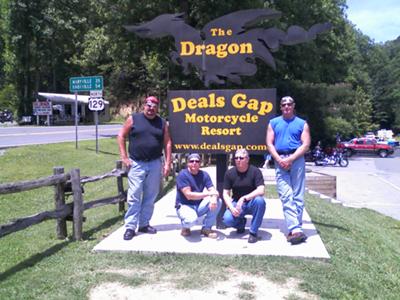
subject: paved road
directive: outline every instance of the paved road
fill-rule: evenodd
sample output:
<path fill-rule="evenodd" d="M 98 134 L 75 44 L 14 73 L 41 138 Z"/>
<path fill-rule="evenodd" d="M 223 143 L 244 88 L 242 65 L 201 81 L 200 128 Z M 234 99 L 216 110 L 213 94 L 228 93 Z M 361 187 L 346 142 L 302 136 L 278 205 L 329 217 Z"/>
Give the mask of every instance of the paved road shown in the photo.
<path fill-rule="evenodd" d="M 312 164 L 308 164 L 308 168 L 323 173 L 333 175 L 337 177 L 337 200 L 343 201 L 343 205 L 360 208 L 369 208 L 396 219 L 400 221 L 400 149 L 397 149 L 394 155 L 387 158 L 381 158 L 373 156 L 364 157 L 358 156 L 351 157 L 349 166 L 346 168 L 326 166 L 324 167 L 318 167 Z"/>
<path fill-rule="evenodd" d="M 6 127 L 0 127 L 0 149 L 5 148 L 28 145 L 39 144 L 57 143 L 76 140 L 75 126 L 49 126 L 51 127 L 44 126 L 40 127 L 32 126 L 10 126 Z M 96 125 L 89 125 L 87 126 L 78 126 L 78 142 L 82 140 L 96 140 Z M 116 136 L 122 125 L 98 125 L 98 139 Z"/>

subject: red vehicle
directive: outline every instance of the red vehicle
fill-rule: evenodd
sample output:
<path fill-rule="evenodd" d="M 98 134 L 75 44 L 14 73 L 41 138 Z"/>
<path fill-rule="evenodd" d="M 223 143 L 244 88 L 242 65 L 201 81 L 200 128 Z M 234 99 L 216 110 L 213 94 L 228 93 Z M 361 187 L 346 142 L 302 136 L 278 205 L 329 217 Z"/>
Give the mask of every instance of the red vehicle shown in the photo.
<path fill-rule="evenodd" d="M 394 153 L 394 148 L 387 144 L 383 144 L 377 143 L 376 139 L 363 137 L 364 138 L 355 138 L 347 142 L 342 142 L 337 145 L 338 148 L 343 150 L 344 153 L 349 156 L 358 153 L 368 154 L 368 153 L 380 155 L 378 156 L 382 157 L 386 157 L 389 155 Z"/>

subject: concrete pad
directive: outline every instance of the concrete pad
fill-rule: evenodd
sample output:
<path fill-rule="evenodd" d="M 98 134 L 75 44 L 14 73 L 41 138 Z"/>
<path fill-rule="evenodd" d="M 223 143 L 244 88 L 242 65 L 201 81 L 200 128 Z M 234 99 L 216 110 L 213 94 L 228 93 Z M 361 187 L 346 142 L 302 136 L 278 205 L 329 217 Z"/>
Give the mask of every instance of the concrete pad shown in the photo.
<path fill-rule="evenodd" d="M 201 225 L 201 220 L 193 227 L 191 236 L 185 237 L 180 235 L 181 226 L 174 207 L 176 190 L 173 190 L 156 203 L 151 225 L 157 229 L 157 235 L 139 233 L 130 241 L 123 240 L 124 226 L 121 227 L 107 237 L 94 247 L 94 251 L 142 252 L 173 253 L 187 253 L 229 255 L 265 255 L 299 257 L 329 259 L 330 257 L 307 212 L 304 210 L 303 221 L 303 229 L 308 238 L 306 242 L 298 245 L 292 245 L 286 241 L 286 229 L 280 199 L 266 199 L 267 206 L 263 222 L 259 230 L 260 241 L 251 245 L 247 241 L 249 234 L 248 230 L 251 220 L 251 216 L 247 216 L 246 233 L 237 235 L 235 228 L 217 229 L 218 239 L 211 239 L 200 235 Z M 212 172 L 209 172 L 212 178 Z"/>

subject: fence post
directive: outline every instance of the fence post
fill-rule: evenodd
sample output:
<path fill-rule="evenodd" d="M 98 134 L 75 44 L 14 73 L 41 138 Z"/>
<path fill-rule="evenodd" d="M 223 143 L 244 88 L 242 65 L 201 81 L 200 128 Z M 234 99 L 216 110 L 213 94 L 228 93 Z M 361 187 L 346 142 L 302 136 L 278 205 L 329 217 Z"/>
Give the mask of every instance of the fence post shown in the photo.
<path fill-rule="evenodd" d="M 75 240 L 81 240 L 82 238 L 83 211 L 83 202 L 82 191 L 80 181 L 80 169 L 71 169 L 71 183 L 73 195 L 73 236 Z"/>
<path fill-rule="evenodd" d="M 121 175 L 120 174 L 117 178 L 117 183 L 118 193 L 119 195 L 124 194 L 123 181 L 123 176 Z M 125 201 L 120 201 L 118 204 L 119 210 L 117 211 L 122 212 L 125 210 Z M 119 161 L 116 161 L 116 169 L 122 171 L 123 168 L 122 167 L 123 165 L 121 160 L 117 160 Z"/>
<path fill-rule="evenodd" d="M 61 209 L 64 207 L 65 203 L 65 198 L 64 189 L 65 183 L 60 183 L 56 185 L 55 185 L 54 189 L 55 199 L 55 208 L 56 210 Z M 57 238 L 60 239 L 65 239 L 67 236 L 67 228 L 66 219 L 64 218 L 57 218 L 56 223 L 56 230 Z M 56 175 L 60 174 L 64 174 L 64 168 L 62 167 L 54 167 L 53 170 L 53 174 Z"/>

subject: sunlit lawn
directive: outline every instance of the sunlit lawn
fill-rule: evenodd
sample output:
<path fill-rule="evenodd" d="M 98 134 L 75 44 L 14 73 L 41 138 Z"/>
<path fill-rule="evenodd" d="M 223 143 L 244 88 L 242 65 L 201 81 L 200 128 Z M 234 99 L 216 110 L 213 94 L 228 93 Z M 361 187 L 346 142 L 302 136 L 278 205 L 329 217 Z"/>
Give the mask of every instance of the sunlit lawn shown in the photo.
<path fill-rule="evenodd" d="M 296 278 L 302 282 L 301 289 L 325 299 L 400 299 L 400 222 L 367 209 L 352 209 L 328 203 L 307 194 L 307 209 L 331 257 L 329 261 L 262 256 L 241 256 L 179 255 L 155 254 L 149 255 L 130 253 L 92 253 L 92 249 L 101 239 L 122 225 L 123 218 L 116 205 L 111 205 L 85 211 L 86 221 L 83 225 L 84 241 L 56 240 L 55 221 L 51 220 L 7 236 L 0 238 L 0 299 L 85 299 L 90 289 L 104 282 L 120 282 L 128 286 L 144 285 L 160 281 L 181 282 L 178 288 L 205 288 L 209 283 L 209 277 L 227 279 L 233 270 L 255 274 L 277 282 L 283 282 L 289 278 Z M 66 143 L 8 149 L 0 158 L 0 183 L 34 179 L 51 175 L 55 166 L 64 166 L 66 173 L 72 168 L 80 168 L 82 176 L 91 176 L 105 173 L 113 169 L 119 157 L 115 139 L 100 139 L 99 144 L 100 153 L 96 154 L 94 141 L 80 142 L 79 149 L 75 150 L 75 143 Z M 0 224 L 9 223 L 12 219 L 54 208 L 52 187 L 0 196 Z M 96 183 L 85 185 L 84 197 L 86 201 L 116 194 L 117 190 L 115 177 Z M 130 269 L 138 271 L 129 277 L 107 272 L 111 269 Z M 67 230 L 72 234 L 70 222 Z M 271 189 L 266 195 L 274 195 Z"/>

